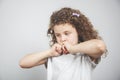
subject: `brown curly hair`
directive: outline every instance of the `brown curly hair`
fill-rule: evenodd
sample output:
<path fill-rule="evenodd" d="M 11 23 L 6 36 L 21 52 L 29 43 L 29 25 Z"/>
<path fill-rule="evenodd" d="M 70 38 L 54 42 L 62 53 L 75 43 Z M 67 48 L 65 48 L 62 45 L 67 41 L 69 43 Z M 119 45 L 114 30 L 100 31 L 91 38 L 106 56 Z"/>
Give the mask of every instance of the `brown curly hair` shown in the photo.
<path fill-rule="evenodd" d="M 93 26 L 86 16 L 82 14 L 79 10 L 66 7 L 64 8 L 63 8 L 57 11 L 53 12 L 53 13 L 50 18 L 50 22 L 49 27 L 47 34 L 49 37 L 50 35 L 52 40 L 50 41 L 52 42 L 51 45 L 52 45 L 57 42 L 56 39 L 53 28 L 54 28 L 55 25 L 65 24 L 68 23 L 72 25 L 76 29 L 78 34 L 79 42 L 83 42 L 91 39 L 101 39 L 101 38 L 98 34 L 98 33 L 93 27 Z"/>

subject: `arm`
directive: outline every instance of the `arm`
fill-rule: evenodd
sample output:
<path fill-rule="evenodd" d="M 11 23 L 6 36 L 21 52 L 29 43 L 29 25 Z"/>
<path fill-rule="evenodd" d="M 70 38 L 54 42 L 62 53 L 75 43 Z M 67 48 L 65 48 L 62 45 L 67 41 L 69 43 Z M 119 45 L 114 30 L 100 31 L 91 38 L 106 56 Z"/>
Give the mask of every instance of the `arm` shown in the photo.
<path fill-rule="evenodd" d="M 53 47 L 45 51 L 41 52 L 32 53 L 25 56 L 20 60 L 19 65 L 23 68 L 30 68 L 38 65 L 45 64 L 43 63 L 47 62 L 47 58 L 51 57 L 60 56 L 61 50 L 61 46 L 58 44 L 56 44 L 52 46 Z"/>
<path fill-rule="evenodd" d="M 49 53 L 50 55 L 50 50 L 45 50 L 47 51 L 33 53 L 29 54 L 28 54 L 21 59 L 19 63 L 20 67 L 25 68 L 29 68 L 39 65 L 44 64 L 47 60 L 48 57 L 50 57 Z"/>
<path fill-rule="evenodd" d="M 93 58 L 98 58 L 106 51 L 106 47 L 104 42 L 101 40 L 95 39 L 91 39 L 93 40 L 87 40 L 89 41 L 82 42 L 76 45 L 71 46 L 67 43 L 65 43 L 66 47 L 69 52 L 75 54 L 73 53 L 78 53 L 78 52 L 87 54 L 88 55 Z"/>

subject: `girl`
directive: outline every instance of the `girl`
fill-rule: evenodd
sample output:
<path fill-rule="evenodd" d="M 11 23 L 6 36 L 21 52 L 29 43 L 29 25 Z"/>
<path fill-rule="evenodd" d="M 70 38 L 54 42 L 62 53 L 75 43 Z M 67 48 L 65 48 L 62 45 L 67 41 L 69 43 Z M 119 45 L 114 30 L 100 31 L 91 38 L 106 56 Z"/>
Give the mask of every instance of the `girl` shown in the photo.
<path fill-rule="evenodd" d="M 46 64 L 47 69 L 48 73 L 48 80 L 91 80 L 91 73 L 92 71 L 96 66 L 100 60 L 102 54 L 106 52 L 106 48 L 105 44 L 97 32 L 93 27 L 93 26 L 87 18 L 78 10 L 70 8 L 65 7 L 53 13 L 50 18 L 50 23 L 49 28 L 47 33 L 51 38 L 52 39 L 50 43 L 51 48 L 47 50 L 42 52 L 32 53 L 27 55 L 20 60 L 20 66 L 23 68 L 30 68 L 38 65 L 45 64 Z"/>

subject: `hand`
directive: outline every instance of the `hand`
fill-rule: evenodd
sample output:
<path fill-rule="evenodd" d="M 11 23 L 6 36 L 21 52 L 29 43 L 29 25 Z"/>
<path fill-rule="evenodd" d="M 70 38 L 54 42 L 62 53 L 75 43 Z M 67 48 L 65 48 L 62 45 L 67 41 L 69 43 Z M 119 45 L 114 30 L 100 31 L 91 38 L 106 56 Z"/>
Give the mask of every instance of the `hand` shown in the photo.
<path fill-rule="evenodd" d="M 67 51 L 68 53 L 72 53 L 72 49 L 73 45 L 71 45 L 71 44 L 67 42 L 63 42 L 64 47 L 64 51 Z"/>
<path fill-rule="evenodd" d="M 59 56 L 62 54 L 63 50 L 62 51 L 62 46 L 59 44 L 57 43 L 53 45 L 51 49 L 51 55 L 52 57 Z"/>
<path fill-rule="evenodd" d="M 62 46 L 62 54 L 69 54 L 69 52 L 64 44 Z"/>

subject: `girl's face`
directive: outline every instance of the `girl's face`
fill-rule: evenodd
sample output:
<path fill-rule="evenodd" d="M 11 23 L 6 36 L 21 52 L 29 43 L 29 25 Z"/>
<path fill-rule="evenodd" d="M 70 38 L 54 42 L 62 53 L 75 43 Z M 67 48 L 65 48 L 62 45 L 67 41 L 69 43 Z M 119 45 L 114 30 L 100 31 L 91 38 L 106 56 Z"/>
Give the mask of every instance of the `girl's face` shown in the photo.
<path fill-rule="evenodd" d="M 57 42 L 57 43 L 61 44 L 66 41 L 67 42 L 72 45 L 74 45 L 78 43 L 78 34 L 75 28 L 71 25 L 67 23 L 66 24 L 62 24 L 54 26 L 54 28 L 53 28 Z"/>

